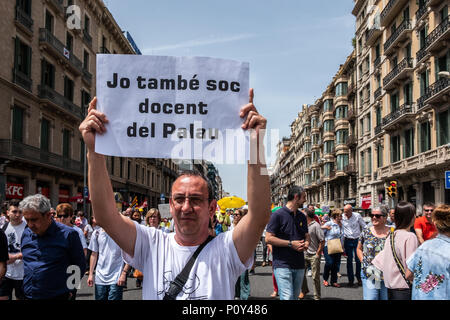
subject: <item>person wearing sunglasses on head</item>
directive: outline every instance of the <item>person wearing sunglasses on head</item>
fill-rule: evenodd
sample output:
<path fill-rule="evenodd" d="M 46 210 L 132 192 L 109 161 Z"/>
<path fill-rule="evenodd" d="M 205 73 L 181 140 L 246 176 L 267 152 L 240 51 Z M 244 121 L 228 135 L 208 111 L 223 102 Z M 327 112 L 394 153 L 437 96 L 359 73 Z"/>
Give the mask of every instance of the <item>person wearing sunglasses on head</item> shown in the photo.
<path fill-rule="evenodd" d="M 426 241 L 432 239 L 436 237 L 438 233 L 435 225 L 432 219 L 432 213 L 435 207 L 433 203 L 427 203 L 423 204 L 423 214 L 421 217 L 417 218 L 414 224 L 414 230 L 416 234 L 419 241 L 420 245 Z"/>
<path fill-rule="evenodd" d="M 364 229 L 359 239 L 357 250 L 357 255 L 362 264 L 361 276 L 363 287 L 363 300 L 387 300 L 388 294 L 381 274 L 371 263 L 377 254 L 383 250 L 385 242 L 390 232 L 390 228 L 386 224 L 388 213 L 387 207 L 383 206 L 374 208 L 369 216 L 371 219 L 371 226 Z"/>

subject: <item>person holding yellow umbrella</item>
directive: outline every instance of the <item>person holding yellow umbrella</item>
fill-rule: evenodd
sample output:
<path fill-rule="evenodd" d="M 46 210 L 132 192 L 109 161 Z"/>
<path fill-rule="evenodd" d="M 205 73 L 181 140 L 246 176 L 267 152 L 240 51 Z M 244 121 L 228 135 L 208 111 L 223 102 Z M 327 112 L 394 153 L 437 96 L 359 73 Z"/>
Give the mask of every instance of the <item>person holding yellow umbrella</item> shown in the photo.
<path fill-rule="evenodd" d="M 216 235 L 220 233 L 221 232 L 226 232 L 231 225 L 231 222 L 230 217 L 226 211 L 225 209 L 221 208 L 219 212 L 217 212 L 217 220 Z"/>
<path fill-rule="evenodd" d="M 219 233 L 228 231 L 230 226 L 231 226 L 231 221 L 230 216 L 227 211 L 226 209 L 233 208 L 239 208 L 245 205 L 245 201 L 241 198 L 235 196 L 231 196 L 229 197 L 225 197 L 221 199 L 216 203 L 220 206 L 220 210 L 217 214 L 217 223 L 221 225 L 221 230 L 220 232 L 220 227 L 216 229 L 216 234 L 219 229 Z"/>

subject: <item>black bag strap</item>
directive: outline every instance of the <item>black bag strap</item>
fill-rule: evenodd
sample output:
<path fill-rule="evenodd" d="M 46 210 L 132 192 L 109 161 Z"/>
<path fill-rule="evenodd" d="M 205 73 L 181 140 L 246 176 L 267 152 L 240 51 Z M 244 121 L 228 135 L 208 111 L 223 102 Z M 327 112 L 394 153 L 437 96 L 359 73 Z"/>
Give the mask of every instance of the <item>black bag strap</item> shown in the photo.
<path fill-rule="evenodd" d="M 10 222 L 6 221 L 2 228 L 2 231 L 6 233 L 6 230 L 9 224 L 9 223 Z"/>
<path fill-rule="evenodd" d="M 163 300 L 176 300 L 176 298 L 181 291 L 188 279 L 191 270 L 194 264 L 196 259 L 202 250 L 206 245 L 209 242 L 214 238 L 209 235 L 207 239 L 198 247 L 187 263 L 183 269 L 178 275 L 171 283 L 169 289 L 165 294 Z"/>
<path fill-rule="evenodd" d="M 399 270 L 402 276 L 406 282 L 410 289 L 412 286 L 412 285 L 410 281 L 406 278 L 406 273 L 404 268 L 398 257 L 395 249 L 394 238 L 394 232 L 392 232 L 390 236 L 390 240 L 392 252 L 394 259 Z"/>

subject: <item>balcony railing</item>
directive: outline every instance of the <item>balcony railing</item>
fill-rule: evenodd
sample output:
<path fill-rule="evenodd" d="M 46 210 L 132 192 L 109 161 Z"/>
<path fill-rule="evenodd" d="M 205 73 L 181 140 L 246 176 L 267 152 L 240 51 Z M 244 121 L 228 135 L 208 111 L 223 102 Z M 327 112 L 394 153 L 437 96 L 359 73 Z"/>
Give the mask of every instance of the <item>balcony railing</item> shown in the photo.
<path fill-rule="evenodd" d="M 356 172 L 356 168 L 355 164 L 349 164 L 345 166 L 344 167 L 344 172 L 349 175 L 355 174 Z"/>
<path fill-rule="evenodd" d="M 380 17 L 381 26 L 382 26 L 386 27 L 402 8 L 404 3 L 408 1 L 409 0 L 390 0 L 381 12 Z"/>
<path fill-rule="evenodd" d="M 424 16 L 427 11 L 427 7 L 429 0 L 425 0 L 423 6 L 419 8 L 416 12 L 416 20 L 417 22 Z"/>
<path fill-rule="evenodd" d="M 84 30 L 83 28 L 83 38 L 88 45 L 91 46 L 92 46 L 92 37 L 85 28 Z"/>
<path fill-rule="evenodd" d="M 16 14 L 15 18 L 17 22 L 18 22 L 25 27 L 28 31 L 32 32 L 33 30 L 33 26 L 34 22 L 32 18 L 21 8 L 18 5 L 16 8 Z"/>
<path fill-rule="evenodd" d="M 357 144 L 357 137 L 353 134 L 351 134 L 350 136 L 349 134 L 346 145 L 349 147 L 356 146 Z"/>
<path fill-rule="evenodd" d="M 393 68 L 393 69 L 387 76 L 383 78 L 383 86 L 387 89 L 389 89 L 385 87 L 388 87 L 392 80 L 393 80 L 399 76 L 402 72 L 403 71 L 409 68 L 413 68 L 413 59 L 411 58 L 405 58 Z"/>
<path fill-rule="evenodd" d="M 450 87 L 450 79 L 448 78 L 441 78 L 433 84 L 428 87 L 425 91 L 425 94 L 422 96 L 417 100 L 418 110 L 419 110 L 427 105 L 426 102 L 444 90 Z"/>
<path fill-rule="evenodd" d="M 395 111 L 383 118 L 383 127 L 385 127 L 392 123 L 396 120 L 400 118 L 402 116 L 408 114 L 414 114 L 414 107 L 410 104 L 404 104 Z"/>
<path fill-rule="evenodd" d="M 425 57 L 426 57 L 429 52 L 431 48 L 437 41 L 440 37 L 448 31 L 449 27 L 449 17 L 447 16 L 429 35 L 425 38 L 423 47 L 416 53 L 417 63 L 418 63 Z"/>
<path fill-rule="evenodd" d="M 30 77 L 29 76 L 14 68 L 13 67 L 12 73 L 13 71 L 13 82 L 17 84 L 30 92 L 32 91 L 32 81 Z"/>
<path fill-rule="evenodd" d="M 50 31 L 44 28 L 39 28 L 39 42 L 47 44 L 58 56 L 59 58 L 63 58 L 64 60 L 69 62 L 68 65 L 71 66 L 73 71 L 80 75 L 82 74 L 82 63 L 73 53 L 68 51 L 65 47 L 54 35 L 50 33 Z"/>
<path fill-rule="evenodd" d="M 8 139 L 0 139 L 0 153 L 1 157 L 21 159 L 25 160 L 28 162 L 32 161 L 42 166 L 50 168 L 55 168 L 59 170 L 67 172 L 68 171 L 79 175 L 83 175 L 83 167 L 82 162 L 76 161 L 56 154 L 41 150 L 41 149 L 15 141 Z"/>
<path fill-rule="evenodd" d="M 384 50 L 385 54 L 388 54 L 391 47 L 396 41 L 404 31 L 413 29 L 411 27 L 411 22 L 408 20 L 404 20 L 392 35 L 386 41 L 384 45 Z"/>
<path fill-rule="evenodd" d="M 46 0 L 46 2 L 47 2 L 51 5 L 57 10 L 62 13 L 64 10 L 63 0 Z"/>
<path fill-rule="evenodd" d="M 377 57 L 374 61 L 374 68 L 378 67 L 380 65 L 381 61 L 381 55 Z"/>
<path fill-rule="evenodd" d="M 105 47 L 101 47 L 100 49 L 100 53 L 105 54 L 110 54 L 110 51 Z"/>
<path fill-rule="evenodd" d="M 92 85 L 92 77 L 93 77 L 92 75 L 87 69 L 83 68 L 83 75 L 82 79 L 90 86 Z"/>
<path fill-rule="evenodd" d="M 42 99 L 46 99 L 67 111 L 70 114 L 78 119 L 82 119 L 82 113 L 81 108 L 76 105 L 68 99 L 51 88 L 45 85 L 38 85 L 39 97 Z"/>
<path fill-rule="evenodd" d="M 375 101 L 378 97 L 380 97 L 382 92 L 382 88 L 380 86 L 374 93 L 374 97 Z"/>
<path fill-rule="evenodd" d="M 380 26 L 374 25 L 369 31 L 367 35 L 366 42 L 368 46 L 369 46 L 373 45 L 378 38 L 382 33 Z"/>

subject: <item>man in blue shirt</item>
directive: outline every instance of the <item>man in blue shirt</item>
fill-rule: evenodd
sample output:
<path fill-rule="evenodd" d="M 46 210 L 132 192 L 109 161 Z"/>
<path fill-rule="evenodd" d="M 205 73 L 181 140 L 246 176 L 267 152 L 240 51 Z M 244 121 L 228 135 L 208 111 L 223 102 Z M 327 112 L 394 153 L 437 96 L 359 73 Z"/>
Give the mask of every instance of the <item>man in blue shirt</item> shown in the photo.
<path fill-rule="evenodd" d="M 303 251 L 307 251 L 310 241 L 307 220 L 304 214 L 299 210 L 303 205 L 306 200 L 306 193 L 302 187 L 294 186 L 289 189 L 286 206 L 279 209 L 272 214 L 266 230 L 266 242 L 272 245 L 273 249 L 273 263 L 274 273 L 279 290 L 280 300 L 293 300 L 298 297 L 301 289 L 305 270 L 304 257 Z"/>
<path fill-rule="evenodd" d="M 24 269 L 24 276 L 23 283 L 25 296 L 29 299 L 62 299 L 67 300 L 71 298 L 73 290 L 77 288 L 86 269 L 86 263 L 80 239 L 77 233 L 74 229 L 54 221 L 52 217 L 50 201 L 44 196 L 39 193 L 25 198 L 19 205 L 27 222 L 27 226 L 22 234 L 21 250 L 23 255 Z"/>

